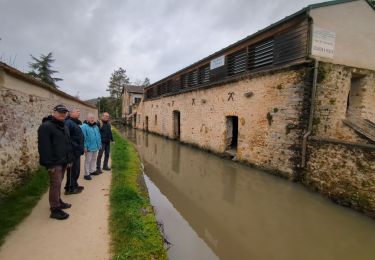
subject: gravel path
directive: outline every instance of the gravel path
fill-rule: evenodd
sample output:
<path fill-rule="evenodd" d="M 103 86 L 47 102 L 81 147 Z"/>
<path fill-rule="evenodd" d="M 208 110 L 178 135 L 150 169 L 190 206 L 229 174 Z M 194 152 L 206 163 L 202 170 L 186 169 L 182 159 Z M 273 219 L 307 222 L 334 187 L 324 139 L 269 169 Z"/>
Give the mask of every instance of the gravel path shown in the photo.
<path fill-rule="evenodd" d="M 109 206 L 109 192 L 111 177 L 110 172 L 106 171 L 102 174 L 98 176 L 94 176 L 92 181 L 83 180 L 82 170 L 79 183 L 85 187 L 84 191 L 80 194 L 67 196 L 61 195 L 64 201 L 72 204 L 72 208 L 66 210 L 70 215 L 69 219 L 60 221 L 49 218 L 48 192 L 44 194 L 32 212 L 14 231 L 9 234 L 0 250 L 0 259 L 9 260 L 60 260 L 58 259 L 81 260 L 110 259 L 110 238 L 108 230 Z"/>

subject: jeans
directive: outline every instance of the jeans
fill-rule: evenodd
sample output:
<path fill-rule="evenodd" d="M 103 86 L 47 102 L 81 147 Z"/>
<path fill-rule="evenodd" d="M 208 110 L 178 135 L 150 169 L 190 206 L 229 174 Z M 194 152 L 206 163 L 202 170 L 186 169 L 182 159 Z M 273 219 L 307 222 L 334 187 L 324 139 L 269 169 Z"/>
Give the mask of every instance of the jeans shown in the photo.
<path fill-rule="evenodd" d="M 100 149 L 98 154 L 96 166 L 98 170 L 101 169 L 101 161 L 103 153 L 104 151 L 105 157 L 104 155 L 104 160 L 103 167 L 105 168 L 107 167 L 108 169 L 108 163 L 110 151 L 110 142 L 106 143 L 102 143 L 102 148 Z"/>
<path fill-rule="evenodd" d="M 97 157 L 98 151 L 88 151 L 87 153 L 86 151 L 85 158 L 85 176 L 87 176 L 94 172 L 95 170 L 95 164 Z"/>
<path fill-rule="evenodd" d="M 73 160 L 71 167 L 68 167 L 67 170 L 67 178 L 65 188 L 65 190 L 69 191 L 73 191 L 77 186 L 78 188 L 78 181 L 80 173 L 80 156 Z"/>
<path fill-rule="evenodd" d="M 64 175 L 64 173 L 66 169 L 66 165 L 62 165 L 64 166 L 54 166 L 48 169 L 48 173 L 50 177 L 49 201 L 49 202 L 51 210 L 55 209 L 60 207 L 61 198 L 60 200 L 61 192 L 61 185 Z"/>

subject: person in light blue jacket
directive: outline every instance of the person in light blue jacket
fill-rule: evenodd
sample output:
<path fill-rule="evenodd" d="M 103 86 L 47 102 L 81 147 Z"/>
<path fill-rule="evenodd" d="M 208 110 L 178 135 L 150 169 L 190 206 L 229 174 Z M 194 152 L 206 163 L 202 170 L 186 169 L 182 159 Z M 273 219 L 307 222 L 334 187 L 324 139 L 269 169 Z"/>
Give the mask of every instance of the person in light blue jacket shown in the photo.
<path fill-rule="evenodd" d="M 84 166 L 85 172 L 84 180 L 92 180 L 91 175 L 98 175 L 96 168 L 96 163 L 98 151 L 101 149 L 101 138 L 99 128 L 95 122 L 94 114 L 89 113 L 86 122 L 85 120 L 81 127 L 84 137 L 84 144 L 85 162 Z"/>

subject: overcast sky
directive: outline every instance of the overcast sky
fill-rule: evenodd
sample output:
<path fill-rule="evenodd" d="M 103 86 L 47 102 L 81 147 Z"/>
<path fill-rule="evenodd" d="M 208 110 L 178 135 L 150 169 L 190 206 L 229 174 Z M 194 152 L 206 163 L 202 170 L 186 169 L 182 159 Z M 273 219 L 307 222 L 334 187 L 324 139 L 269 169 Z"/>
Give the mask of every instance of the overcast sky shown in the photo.
<path fill-rule="evenodd" d="M 55 60 L 54 68 L 60 72 L 55 76 L 65 79 L 58 83 L 60 89 L 72 95 L 78 95 L 84 100 L 108 95 L 106 88 L 111 73 L 119 67 L 123 67 L 132 81 L 149 77 L 152 83 L 217 51 L 301 9 L 309 4 L 319 2 L 315 0 L 278 0 L 274 1 L 256 0 L 188 0 L 184 1 L 162 0 L 46 0 L 0 0 L 0 59 L 22 71 L 29 71 L 30 54 L 37 56 L 53 52 Z"/>

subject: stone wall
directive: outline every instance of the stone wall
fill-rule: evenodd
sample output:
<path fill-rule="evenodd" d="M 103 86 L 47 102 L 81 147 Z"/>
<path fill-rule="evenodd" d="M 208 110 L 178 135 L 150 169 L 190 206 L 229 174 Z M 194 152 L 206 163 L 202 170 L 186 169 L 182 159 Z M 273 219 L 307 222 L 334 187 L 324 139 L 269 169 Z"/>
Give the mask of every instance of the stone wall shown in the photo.
<path fill-rule="evenodd" d="M 338 203 L 358 209 L 365 212 L 374 217 L 375 217 L 375 151 L 371 151 L 353 146 L 315 142 L 311 142 L 308 148 L 309 152 L 309 159 L 306 170 L 307 175 L 304 183 L 309 186 L 326 195 Z"/>
<path fill-rule="evenodd" d="M 196 90 L 180 94 L 142 102 L 138 108 L 136 127 L 174 138 L 173 111 L 179 111 L 181 116 L 181 133 L 180 140 L 217 153 L 225 152 L 227 143 L 226 139 L 227 135 L 226 116 L 238 116 L 238 142 L 236 159 L 264 168 L 275 171 L 288 178 L 293 178 L 295 147 L 300 147 L 301 135 L 304 127 L 300 125 L 302 108 L 305 100 L 305 80 L 308 68 L 304 65 L 271 73 L 257 74 L 242 78 L 236 81 L 209 88 Z"/>
<path fill-rule="evenodd" d="M 353 68 L 344 66 L 325 63 L 320 65 L 314 116 L 313 135 L 313 140 L 327 140 L 322 142 L 310 141 L 308 148 L 307 166 L 305 170 L 304 183 L 325 194 L 339 203 L 359 209 L 375 217 L 375 146 L 373 142 L 357 133 L 351 128 L 343 123 L 349 109 L 356 110 L 359 117 L 375 122 L 375 72 L 367 70 Z M 353 90 L 358 103 L 348 105 L 348 98 Z M 359 79 L 360 83 L 359 89 L 352 84 Z M 367 146 L 373 149 L 362 148 Z"/>
<path fill-rule="evenodd" d="M 316 96 L 313 132 L 315 136 L 338 139 L 344 141 L 353 141 L 363 143 L 368 143 L 368 140 L 362 138 L 349 127 L 342 122 L 346 117 L 347 112 L 353 104 L 348 105 L 348 96 L 354 79 L 359 79 L 360 88 L 355 95 L 359 101 L 355 104 L 353 108 L 360 117 L 375 122 L 375 72 L 373 71 L 326 63 L 320 63 L 319 68 L 318 84 Z"/>
<path fill-rule="evenodd" d="M 181 131 L 180 140 L 217 153 L 224 153 L 226 149 L 227 126 L 226 125 L 226 116 L 238 116 L 239 124 L 239 133 L 236 159 L 270 170 L 288 178 L 300 181 L 340 203 L 351 206 L 371 214 L 375 209 L 375 195 L 374 190 L 375 172 L 373 142 L 365 138 L 343 123 L 348 110 L 354 110 L 360 118 L 375 122 L 375 72 L 373 71 L 326 63 L 319 63 L 313 130 L 307 149 L 307 164 L 305 169 L 300 168 L 302 143 L 302 137 L 306 133 L 309 114 L 313 69 L 311 63 L 269 73 L 250 75 L 209 88 L 205 88 L 142 102 L 137 111 L 136 128 L 175 138 L 173 116 L 174 111 L 179 111 L 181 116 Z M 311 139 L 315 138 L 327 141 L 317 143 Z M 351 95 L 353 99 L 348 106 L 348 99 Z M 369 151 L 362 147 L 372 147 Z M 326 140 L 335 140 L 331 144 Z"/>
<path fill-rule="evenodd" d="M 85 118 L 88 112 L 98 115 L 96 108 L 90 106 L 60 91 L 53 91 L 41 85 L 30 83 L 33 82 L 21 78 L 20 74 L 14 75 L 5 71 L 0 66 L 0 167 L 0 195 L 6 193 L 19 184 L 39 166 L 39 160 L 37 146 L 37 130 L 41 123 L 43 117 L 51 114 L 52 108 L 56 105 L 62 103 L 69 107 L 78 107 L 81 111 L 81 118 Z"/>

